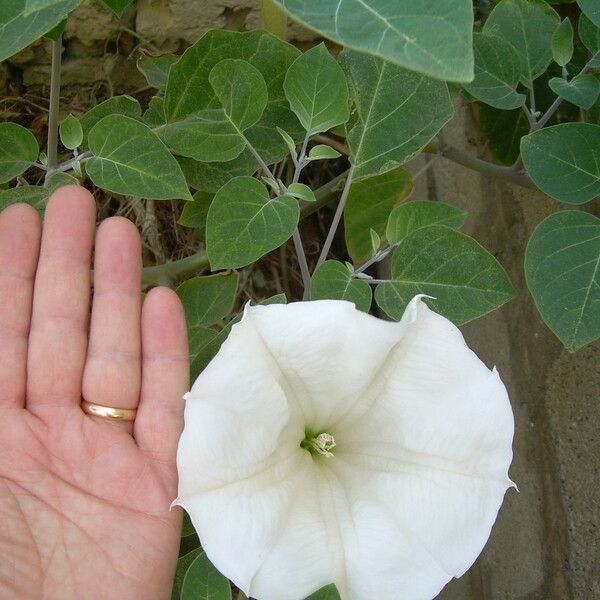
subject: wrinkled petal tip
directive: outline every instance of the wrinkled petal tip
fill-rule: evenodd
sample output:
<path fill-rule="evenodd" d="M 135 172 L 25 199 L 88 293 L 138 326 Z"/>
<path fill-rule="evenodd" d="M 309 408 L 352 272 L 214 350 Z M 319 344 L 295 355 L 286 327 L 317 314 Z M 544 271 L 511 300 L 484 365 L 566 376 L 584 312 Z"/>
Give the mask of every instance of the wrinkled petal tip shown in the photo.
<path fill-rule="evenodd" d="M 191 398 L 191 392 L 189 391 L 182 396 L 182 398 L 185 402 Z"/>
<path fill-rule="evenodd" d="M 427 304 L 423 302 L 423 298 L 427 298 L 435 300 L 436 298 L 432 296 L 425 294 L 419 294 L 414 296 L 408 304 L 404 312 L 400 322 L 404 324 L 409 324 L 414 323 L 417 319 L 419 310 L 424 308 L 431 311 Z"/>

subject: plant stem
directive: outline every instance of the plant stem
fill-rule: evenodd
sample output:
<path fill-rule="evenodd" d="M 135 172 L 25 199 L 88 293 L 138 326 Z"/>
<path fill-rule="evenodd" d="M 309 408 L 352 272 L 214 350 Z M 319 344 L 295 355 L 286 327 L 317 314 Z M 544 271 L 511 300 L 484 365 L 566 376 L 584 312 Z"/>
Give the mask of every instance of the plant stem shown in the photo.
<path fill-rule="evenodd" d="M 334 239 L 338 227 L 350 192 L 353 176 L 354 167 L 351 168 L 349 172 L 335 213 L 331 225 L 316 266 L 317 269 L 325 260 L 328 254 Z"/>
<path fill-rule="evenodd" d="M 68 171 L 72 169 L 74 164 L 78 162 L 83 163 L 93 156 L 91 152 L 83 152 L 75 158 L 73 158 L 59 165 L 54 169 L 47 168 L 48 173 L 48 177 L 56 173 L 60 172 L 64 172 Z"/>
<path fill-rule="evenodd" d="M 303 300 L 307 300 L 309 296 L 311 277 L 306 256 L 298 227 L 297 227 L 293 235 L 293 240 L 295 249 L 299 263 L 303 284 Z M 304 161 L 309 140 L 310 134 L 307 132 L 305 136 L 297 162 L 292 182 L 293 184 L 298 183 L 304 165 Z"/>
<path fill-rule="evenodd" d="M 62 34 L 57 39 L 52 41 L 52 58 L 48 126 L 48 144 L 47 148 L 48 164 L 48 170 L 56 169 L 58 165 L 58 128 L 59 124 L 60 90 L 61 69 L 62 53 Z"/>
<path fill-rule="evenodd" d="M 529 176 L 525 173 L 521 173 L 516 171 L 511 167 L 499 165 L 480 159 L 454 146 L 447 144 L 443 148 L 439 140 L 435 139 L 424 148 L 423 152 L 434 153 L 439 153 L 446 158 L 454 162 L 479 172 L 491 174 L 508 180 L 521 186 L 533 189 L 537 188 Z"/>
<path fill-rule="evenodd" d="M 287 21 L 287 16 L 283 10 L 271 0 L 262 0 L 262 28 L 271 33 L 284 40 L 286 39 Z"/>
<path fill-rule="evenodd" d="M 205 251 L 202 251 L 180 260 L 159 265 L 144 268 L 142 278 L 142 287 L 145 289 L 157 285 L 165 285 L 169 287 L 174 287 L 180 280 L 193 273 L 205 270 L 210 267 L 207 255 Z"/>

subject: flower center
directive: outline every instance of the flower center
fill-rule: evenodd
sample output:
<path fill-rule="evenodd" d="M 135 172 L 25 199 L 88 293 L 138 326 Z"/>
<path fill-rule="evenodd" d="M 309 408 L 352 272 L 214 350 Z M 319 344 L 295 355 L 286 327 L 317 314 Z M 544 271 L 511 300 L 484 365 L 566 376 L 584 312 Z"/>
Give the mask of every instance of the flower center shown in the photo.
<path fill-rule="evenodd" d="M 328 458 L 335 456 L 331 451 L 336 445 L 334 436 L 326 432 L 319 433 L 318 435 L 313 435 L 308 432 L 307 431 L 305 439 L 301 442 L 300 446 L 314 455 L 322 455 Z"/>

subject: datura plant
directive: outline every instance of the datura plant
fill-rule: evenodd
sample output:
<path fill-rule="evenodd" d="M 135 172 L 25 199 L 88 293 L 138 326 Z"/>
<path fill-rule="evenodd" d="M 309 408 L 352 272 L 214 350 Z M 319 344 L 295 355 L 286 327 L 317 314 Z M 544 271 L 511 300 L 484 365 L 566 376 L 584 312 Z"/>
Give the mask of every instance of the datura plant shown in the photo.
<path fill-rule="evenodd" d="M 249 307 L 186 397 L 185 426 L 178 449 L 179 496 L 176 502 L 187 510 L 211 562 L 249 596 L 266 600 L 298 600 L 333 581 L 343 599 L 362 600 L 373 598 L 433 599 L 451 577 L 459 577 L 470 567 L 486 542 L 506 490 L 512 484 L 507 474 L 512 456 L 513 416 L 506 390 L 495 369 L 490 371 L 466 345 L 460 332 L 449 320 L 431 311 L 419 296 L 412 300 L 398 323 L 372 318 L 347 301 L 331 300 Z"/>
<path fill-rule="evenodd" d="M 177 502 L 187 509 L 172 599 L 231 600 L 234 583 L 240 598 L 314 600 L 434 597 L 449 579 L 462 575 L 482 549 L 508 485 L 513 420 L 504 387 L 495 371 L 489 371 L 468 349 L 456 328 L 510 303 L 517 293 L 499 260 L 477 241 L 460 230 L 468 216 L 450 202 L 414 197 L 415 180 L 436 161 L 448 160 L 523 187 L 538 189 L 556 201 L 556 211 L 536 226 L 525 250 L 523 273 L 540 318 L 571 353 L 600 339 L 600 220 L 591 208 L 600 192 L 600 13 L 594 0 L 496 0 L 492 2 L 465 0 L 262 0 L 263 28 L 247 32 L 209 30 L 179 56 L 159 53 L 143 39 L 137 64 L 153 95 L 113 96 L 78 114 L 60 108 L 64 25 L 82 0 L 4 0 L 0 4 L 0 62 L 44 36 L 52 51 L 47 140 L 25 120 L 0 123 L 0 207 L 26 201 L 42 212 L 51 193 L 64 183 L 86 185 L 110 206 L 127 206 L 148 215 L 164 200 L 177 211 L 178 224 L 194 231 L 195 248 L 164 264 L 160 256 L 144 269 L 143 290 L 162 284 L 177 289 L 188 318 L 193 388 L 186 401 L 186 423 L 179 451 L 180 493 Z M 470 103 L 488 140 L 486 161 L 446 142 L 443 127 L 452 120 L 456 102 Z M 313 31 L 315 43 L 304 52 L 285 39 L 288 17 Z M 95 0 L 109 6 L 117 20 L 134 0 Z"/>

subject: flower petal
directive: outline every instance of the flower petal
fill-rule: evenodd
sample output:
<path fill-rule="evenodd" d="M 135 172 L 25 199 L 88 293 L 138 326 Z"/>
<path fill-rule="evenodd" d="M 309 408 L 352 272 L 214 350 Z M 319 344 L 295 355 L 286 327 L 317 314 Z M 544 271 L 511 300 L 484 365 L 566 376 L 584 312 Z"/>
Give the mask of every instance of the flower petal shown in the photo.
<path fill-rule="evenodd" d="M 408 325 L 403 338 L 393 351 L 372 386 L 372 404 L 364 415 L 353 413 L 338 424 L 333 432 L 337 441 L 336 457 L 343 466 L 331 462 L 333 468 L 340 469 L 348 487 L 368 488 L 395 517 L 396 521 L 412 531 L 445 571 L 456 578 L 464 573 L 477 557 L 488 538 L 506 490 L 512 483 L 506 474 L 512 458 L 513 418 L 508 396 L 496 370 L 490 371 L 467 346 L 459 330 L 416 298 L 407 310 L 412 324 Z"/>
<path fill-rule="evenodd" d="M 320 431 L 327 427 L 350 402 L 356 402 L 357 391 L 365 387 L 400 337 L 401 328 L 399 324 L 386 322 L 359 311 L 350 302 L 331 300 L 252 307 L 248 314 L 265 345 L 277 363 L 287 382 L 288 393 L 293 396 L 303 413 L 306 426 L 313 431 Z"/>

